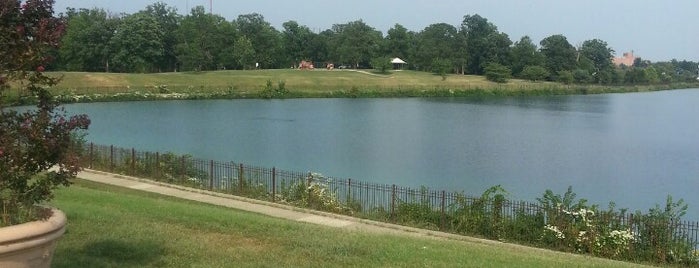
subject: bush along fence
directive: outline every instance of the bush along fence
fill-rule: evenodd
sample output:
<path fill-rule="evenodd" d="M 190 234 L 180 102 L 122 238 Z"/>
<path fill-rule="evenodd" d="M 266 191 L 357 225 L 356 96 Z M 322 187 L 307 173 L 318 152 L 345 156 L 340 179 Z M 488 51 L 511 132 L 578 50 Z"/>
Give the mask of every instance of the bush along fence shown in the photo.
<path fill-rule="evenodd" d="M 462 193 L 431 190 L 427 188 L 415 189 L 393 185 L 371 183 L 348 179 L 338 179 L 311 172 L 293 172 L 229 162 L 196 159 L 188 155 L 177 155 L 172 153 L 144 152 L 110 146 L 86 144 L 82 166 L 92 169 L 151 179 L 158 181 L 335 213 L 441 231 L 583 254 L 623 260 L 699 267 L 699 223 L 681 220 L 687 209 L 682 200 L 675 202 L 669 196 L 664 207 L 657 206 L 646 212 L 628 213 L 625 209 L 617 210 L 612 203 L 607 209 L 588 205 L 584 199 L 577 199 L 571 188 L 561 196 L 548 190 L 535 202 L 518 202 L 507 199 L 507 192 L 500 186 L 491 187 L 480 196 L 469 196 Z"/>

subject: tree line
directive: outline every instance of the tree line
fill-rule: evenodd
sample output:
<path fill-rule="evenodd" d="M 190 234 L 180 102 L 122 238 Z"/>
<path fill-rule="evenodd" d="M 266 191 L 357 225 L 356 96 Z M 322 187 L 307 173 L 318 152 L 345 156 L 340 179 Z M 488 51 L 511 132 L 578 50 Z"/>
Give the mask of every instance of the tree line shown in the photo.
<path fill-rule="evenodd" d="M 61 42 L 61 47 L 54 53 L 57 61 L 50 67 L 54 70 L 100 72 L 158 72 L 295 67 L 303 59 L 322 65 L 329 63 L 348 68 L 369 68 L 380 59 L 398 57 L 407 60 L 409 69 L 444 74 L 448 73 L 486 75 L 490 80 L 502 81 L 512 77 L 533 80 L 545 80 L 569 83 L 636 84 L 683 82 L 696 81 L 698 63 L 689 61 L 652 62 L 637 58 L 633 65 L 617 67 L 612 62 L 614 51 L 605 41 L 598 39 L 585 40 L 579 47 L 573 45 L 561 34 L 549 36 L 536 43 L 527 35 L 513 42 L 507 34 L 499 31 L 496 25 L 478 15 L 466 15 L 459 27 L 444 23 L 434 23 L 417 32 L 410 31 L 398 23 L 388 30 L 386 35 L 360 20 L 334 25 L 329 29 L 316 33 L 295 21 L 284 22 L 279 32 L 258 13 L 239 15 L 234 21 L 227 21 L 223 16 L 207 13 L 203 6 L 197 6 L 184 16 L 178 14 L 176 9 L 163 3 L 155 3 L 136 13 L 114 15 L 102 9 L 68 9 L 64 15 L 67 25 L 66 33 Z"/>

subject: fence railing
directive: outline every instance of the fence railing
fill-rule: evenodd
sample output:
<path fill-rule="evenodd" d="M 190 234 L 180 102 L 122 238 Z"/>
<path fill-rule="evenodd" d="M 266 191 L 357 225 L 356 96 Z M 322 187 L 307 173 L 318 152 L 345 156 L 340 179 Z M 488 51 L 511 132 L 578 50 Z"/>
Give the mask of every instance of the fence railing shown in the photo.
<path fill-rule="evenodd" d="M 618 259 L 664 263 L 678 263 L 690 266 L 699 265 L 699 254 L 696 249 L 699 242 L 699 222 L 683 221 L 669 211 L 645 214 L 605 211 L 590 212 L 582 208 L 578 211 L 558 206 L 545 206 L 540 203 L 507 200 L 495 187 L 478 197 L 465 195 L 461 193 L 432 190 L 424 187 L 419 189 L 347 179 L 339 179 L 309 172 L 287 171 L 238 163 L 196 159 L 188 155 L 176 155 L 172 153 L 147 152 L 101 145 L 87 144 L 84 153 L 83 166 L 88 168 L 225 193 L 377 220 L 454 233 L 514 242 L 572 252 L 577 252 Z"/>

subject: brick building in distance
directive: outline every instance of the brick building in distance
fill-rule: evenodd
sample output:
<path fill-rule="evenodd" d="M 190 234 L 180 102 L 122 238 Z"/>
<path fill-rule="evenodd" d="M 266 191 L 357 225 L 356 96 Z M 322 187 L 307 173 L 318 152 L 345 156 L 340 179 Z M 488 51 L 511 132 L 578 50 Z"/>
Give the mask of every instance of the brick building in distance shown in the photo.
<path fill-rule="evenodd" d="M 613 58 L 613 64 L 617 66 L 619 66 L 624 65 L 629 67 L 633 65 L 636 58 L 633 51 L 629 52 L 627 52 L 623 53 L 622 57 L 617 57 Z"/>

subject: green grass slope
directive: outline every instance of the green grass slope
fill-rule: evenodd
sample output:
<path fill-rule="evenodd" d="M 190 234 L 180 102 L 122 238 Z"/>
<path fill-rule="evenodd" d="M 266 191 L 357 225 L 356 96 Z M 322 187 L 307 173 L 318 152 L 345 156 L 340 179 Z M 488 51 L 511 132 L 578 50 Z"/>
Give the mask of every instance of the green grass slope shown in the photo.
<path fill-rule="evenodd" d="M 639 265 L 510 245 L 484 244 L 448 240 L 357 232 L 290 221 L 128 189 L 78 180 L 72 187 L 59 190 L 53 204 L 65 212 L 69 220 L 67 232 L 59 242 L 53 267 L 635 267 Z"/>
<path fill-rule="evenodd" d="M 479 94 L 490 95 L 531 95 L 576 94 L 656 90 L 658 87 L 611 87 L 591 85 L 582 86 L 566 85 L 550 82 L 536 82 L 514 79 L 506 83 L 496 83 L 486 80 L 483 76 L 467 75 L 449 75 L 445 80 L 440 76 L 425 72 L 409 71 L 394 71 L 389 74 L 377 74 L 370 71 L 356 70 L 317 70 L 307 71 L 289 69 L 285 70 L 224 71 L 177 73 L 132 74 L 106 73 L 51 73 L 51 75 L 64 77 L 62 81 L 56 88 L 55 93 L 59 95 L 132 94 L 159 94 L 164 98 L 173 98 L 172 95 L 162 96 L 162 94 L 184 94 L 188 96 L 175 96 L 174 98 L 260 98 L 265 89 L 279 90 L 283 89 L 284 93 L 274 97 L 371 97 L 458 96 Z"/>

